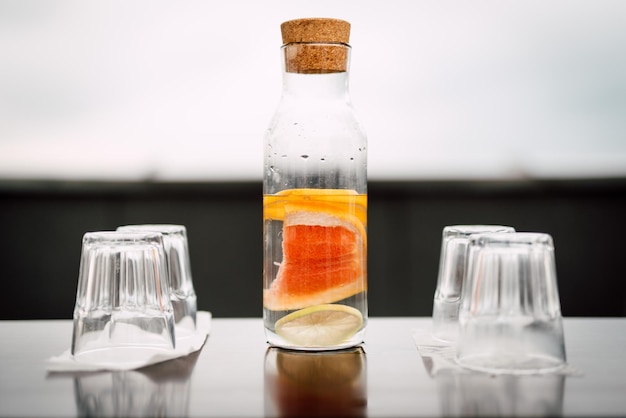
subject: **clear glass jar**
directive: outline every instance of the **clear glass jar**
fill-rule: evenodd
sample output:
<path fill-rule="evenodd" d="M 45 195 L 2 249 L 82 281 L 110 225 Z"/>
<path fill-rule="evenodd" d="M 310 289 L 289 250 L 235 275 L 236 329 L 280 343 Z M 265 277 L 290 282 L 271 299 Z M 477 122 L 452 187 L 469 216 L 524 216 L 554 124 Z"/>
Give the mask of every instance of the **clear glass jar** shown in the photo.
<path fill-rule="evenodd" d="M 265 136 L 263 197 L 264 217 L 264 257 L 263 312 L 266 335 L 270 345 L 301 350 L 327 350 L 349 347 L 362 343 L 367 322 L 367 139 L 351 104 L 348 89 L 350 47 L 345 33 L 349 34 L 349 23 L 332 19 L 301 19 L 283 23 L 283 87 L 281 100 Z"/>

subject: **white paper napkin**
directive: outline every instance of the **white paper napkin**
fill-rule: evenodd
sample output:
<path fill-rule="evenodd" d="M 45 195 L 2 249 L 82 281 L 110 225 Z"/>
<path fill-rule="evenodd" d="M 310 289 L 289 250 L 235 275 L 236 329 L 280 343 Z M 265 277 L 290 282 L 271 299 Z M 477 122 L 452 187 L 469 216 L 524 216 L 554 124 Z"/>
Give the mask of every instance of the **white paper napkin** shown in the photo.
<path fill-rule="evenodd" d="M 139 360 L 121 363 L 108 360 L 104 358 L 87 361 L 75 358 L 69 349 L 58 356 L 54 356 L 48 359 L 46 368 L 48 372 L 70 372 L 131 370 L 173 359 L 185 356 L 201 349 L 205 342 L 210 331 L 211 321 L 212 316 L 210 312 L 198 311 L 196 318 L 196 331 L 190 334 L 176 338 L 176 349 L 167 351 L 163 350 L 155 351 L 146 350 L 145 356 Z"/>
<path fill-rule="evenodd" d="M 462 367 L 456 360 L 456 345 L 436 339 L 432 335 L 431 329 L 428 328 L 412 329 L 412 336 L 416 345 L 425 367 L 430 376 L 433 377 L 441 373 L 446 373 L 467 374 L 476 373 L 485 374 L 485 372 L 475 371 Z M 555 371 L 545 372 L 538 372 L 538 374 L 581 375 L 580 371 L 567 363 L 563 368 Z"/>

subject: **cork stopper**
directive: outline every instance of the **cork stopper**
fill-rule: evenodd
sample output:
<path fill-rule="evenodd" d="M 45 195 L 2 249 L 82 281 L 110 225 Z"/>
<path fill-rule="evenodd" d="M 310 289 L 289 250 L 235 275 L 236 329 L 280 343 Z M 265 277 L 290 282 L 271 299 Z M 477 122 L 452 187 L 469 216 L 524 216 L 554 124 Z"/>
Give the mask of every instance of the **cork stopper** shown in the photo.
<path fill-rule="evenodd" d="M 305 18 L 284 22 L 281 26 L 281 30 L 285 53 L 285 67 L 287 72 L 309 74 L 343 72 L 347 71 L 348 63 L 350 23 L 339 19 L 323 18 Z"/>
<path fill-rule="evenodd" d="M 348 44 L 350 33 L 350 23 L 343 20 L 328 18 L 304 18 L 287 21 L 281 24 L 281 29 L 283 44 L 296 43 L 339 43 Z"/>

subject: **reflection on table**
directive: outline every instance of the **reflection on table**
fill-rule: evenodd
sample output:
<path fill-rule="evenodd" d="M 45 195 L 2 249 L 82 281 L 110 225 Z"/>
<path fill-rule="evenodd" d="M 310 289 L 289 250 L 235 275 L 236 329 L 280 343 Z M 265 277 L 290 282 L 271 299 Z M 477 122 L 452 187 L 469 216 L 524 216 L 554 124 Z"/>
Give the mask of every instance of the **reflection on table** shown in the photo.
<path fill-rule="evenodd" d="M 366 417 L 367 398 L 366 387 L 366 356 L 361 347 L 338 351 L 315 352 L 293 351 L 276 348 L 269 348 L 266 353 L 265 362 L 265 415 L 287 417 Z"/>
<path fill-rule="evenodd" d="M 74 378 L 74 391 L 78 415 L 83 416 L 105 417 L 116 416 L 146 416 L 179 417 L 188 415 L 190 392 L 190 376 L 198 357 L 199 351 L 188 356 L 170 361 L 131 371 L 125 371 L 86 373 L 77 374 Z"/>
<path fill-rule="evenodd" d="M 445 416 L 480 416 L 484 415 L 497 416 L 562 416 L 562 411 L 565 381 L 565 375 L 535 375 L 531 376 L 493 375 L 473 373 L 463 374 L 439 374 L 435 377 L 441 406 L 441 414 Z"/>

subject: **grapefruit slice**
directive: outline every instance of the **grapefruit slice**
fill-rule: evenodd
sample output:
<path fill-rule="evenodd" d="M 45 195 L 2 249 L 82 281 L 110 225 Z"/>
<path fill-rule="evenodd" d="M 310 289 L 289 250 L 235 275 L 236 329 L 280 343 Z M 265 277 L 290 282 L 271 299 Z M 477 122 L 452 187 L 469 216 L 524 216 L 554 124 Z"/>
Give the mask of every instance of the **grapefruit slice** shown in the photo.
<path fill-rule="evenodd" d="M 357 220 L 351 222 L 346 218 L 323 212 L 303 210 L 301 204 L 285 204 L 285 214 L 283 228 L 283 260 L 278 270 L 277 276 L 268 289 L 264 291 L 264 306 L 271 310 L 293 310 L 315 305 L 331 303 L 344 299 L 366 290 L 365 266 L 365 232 L 363 224 Z M 308 205 L 307 209 L 314 208 Z"/>
<path fill-rule="evenodd" d="M 312 347 L 330 347 L 338 345 L 350 338 L 360 329 L 363 323 L 362 313 L 357 309 L 349 306 L 336 304 L 324 304 L 306 308 L 293 312 L 278 320 L 275 325 L 275 332 L 285 340 L 294 344 Z"/>

